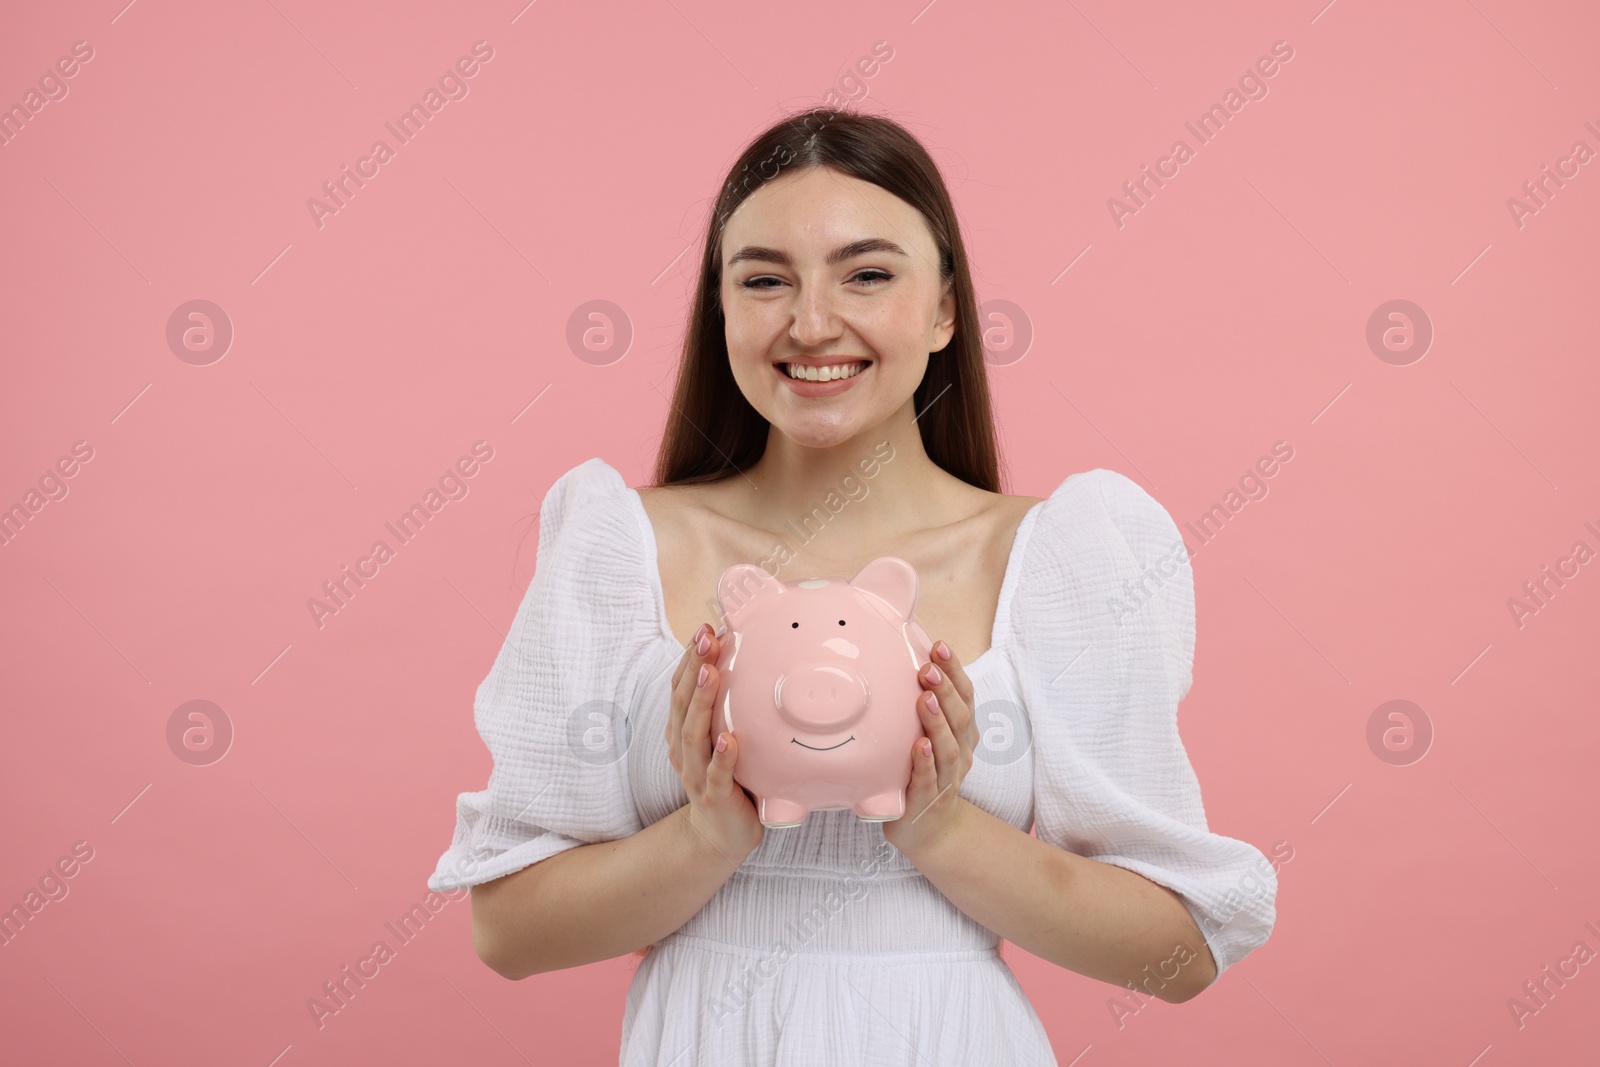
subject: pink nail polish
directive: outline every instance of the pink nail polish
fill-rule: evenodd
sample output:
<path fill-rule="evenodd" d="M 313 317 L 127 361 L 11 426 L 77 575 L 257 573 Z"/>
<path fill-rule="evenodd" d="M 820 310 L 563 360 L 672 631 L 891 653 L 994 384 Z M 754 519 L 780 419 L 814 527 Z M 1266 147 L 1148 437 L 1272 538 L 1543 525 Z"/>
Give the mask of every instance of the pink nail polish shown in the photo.
<path fill-rule="evenodd" d="M 942 639 L 933 645 L 933 651 L 942 659 L 948 662 L 952 657 L 952 653 L 948 645 Z"/>
<path fill-rule="evenodd" d="M 930 692 L 928 702 L 929 710 L 930 714 L 937 716 L 942 714 L 942 709 L 939 703 L 936 695 Z"/>
<path fill-rule="evenodd" d="M 705 686 L 709 673 L 709 666 L 702 664 L 699 671 L 696 684 L 697 688 Z"/>
<path fill-rule="evenodd" d="M 932 754 L 932 749 L 931 740 L 925 738 L 922 743 L 923 755 L 931 758 Z"/>
<path fill-rule="evenodd" d="M 726 750 L 728 742 L 726 734 L 720 734 L 717 740 L 715 747 L 717 752 L 722 752 Z"/>
<path fill-rule="evenodd" d="M 943 679 L 943 675 L 935 666 L 930 663 L 924 674 L 930 684 L 937 685 L 941 683 Z"/>
<path fill-rule="evenodd" d="M 701 655 L 705 655 L 709 649 L 710 645 L 710 637 L 703 632 L 696 644 L 696 650 Z"/>

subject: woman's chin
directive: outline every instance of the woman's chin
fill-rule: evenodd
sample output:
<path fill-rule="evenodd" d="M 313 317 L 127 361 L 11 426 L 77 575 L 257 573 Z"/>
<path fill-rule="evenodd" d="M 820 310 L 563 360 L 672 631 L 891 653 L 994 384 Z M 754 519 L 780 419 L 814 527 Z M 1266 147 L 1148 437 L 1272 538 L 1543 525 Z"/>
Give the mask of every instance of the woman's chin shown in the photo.
<path fill-rule="evenodd" d="M 861 433 L 865 426 L 845 412 L 829 415 L 815 413 L 801 418 L 791 419 L 781 418 L 771 423 L 783 436 L 793 443 L 802 447 L 819 449 L 836 447 L 849 441 Z"/>

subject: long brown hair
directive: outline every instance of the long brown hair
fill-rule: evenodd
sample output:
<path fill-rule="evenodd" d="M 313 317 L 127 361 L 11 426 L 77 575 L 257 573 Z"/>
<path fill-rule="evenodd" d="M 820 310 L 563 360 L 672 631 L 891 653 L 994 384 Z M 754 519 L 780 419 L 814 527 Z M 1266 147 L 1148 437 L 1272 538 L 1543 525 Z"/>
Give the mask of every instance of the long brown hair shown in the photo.
<path fill-rule="evenodd" d="M 767 181 L 783 173 L 821 165 L 881 187 L 919 210 L 929 225 L 939 253 L 941 278 L 952 281 L 956 304 L 956 328 L 948 345 L 932 357 L 913 398 L 923 445 L 930 460 L 950 474 L 989 492 L 1001 492 L 998 454 L 974 291 L 957 218 L 942 176 L 924 147 L 902 126 L 888 118 L 829 108 L 813 108 L 781 120 L 754 139 L 732 166 L 709 219 L 691 318 L 685 335 L 675 390 L 657 457 L 653 486 L 717 481 L 757 462 L 765 449 L 770 426 L 742 394 L 731 371 L 720 298 L 722 241 L 725 225 L 734 210 Z"/>
<path fill-rule="evenodd" d="M 692 312 L 652 482 L 656 486 L 716 481 L 754 464 L 765 450 L 770 425 L 743 396 L 731 372 L 720 296 L 722 238 L 727 219 L 765 180 L 813 166 L 825 166 L 881 187 L 918 209 L 927 221 L 938 249 L 941 279 L 953 281 L 957 322 L 950 342 L 930 359 L 924 377 L 913 395 L 924 449 L 931 460 L 950 474 L 989 492 L 1001 492 L 998 454 L 974 290 L 957 218 L 943 178 L 925 148 L 902 126 L 887 118 L 828 108 L 813 108 L 776 123 L 753 140 L 730 169 L 708 224 Z M 653 945 L 629 953 L 642 961 Z"/>

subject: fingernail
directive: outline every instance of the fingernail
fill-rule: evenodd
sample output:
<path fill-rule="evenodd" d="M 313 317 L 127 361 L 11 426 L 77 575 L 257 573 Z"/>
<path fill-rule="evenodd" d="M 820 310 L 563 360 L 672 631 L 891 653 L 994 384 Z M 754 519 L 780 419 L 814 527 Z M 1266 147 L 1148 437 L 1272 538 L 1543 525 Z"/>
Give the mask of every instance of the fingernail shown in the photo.
<path fill-rule="evenodd" d="M 933 651 L 941 658 L 948 661 L 952 658 L 952 654 L 948 645 L 942 639 L 933 645 Z"/>
<path fill-rule="evenodd" d="M 728 743 L 726 734 L 720 734 L 715 745 L 716 751 L 721 752 L 725 751 Z"/>
<path fill-rule="evenodd" d="M 941 683 L 943 679 L 943 675 L 935 666 L 930 663 L 924 673 L 924 676 L 930 684 L 937 685 Z"/>
<path fill-rule="evenodd" d="M 709 631 L 709 624 L 702 622 L 693 635 L 692 641 L 696 642 Z"/>
<path fill-rule="evenodd" d="M 696 644 L 697 652 L 702 655 L 706 654 L 710 646 L 710 637 L 702 633 Z"/>
<path fill-rule="evenodd" d="M 696 684 L 697 688 L 702 687 L 706 684 L 707 679 L 709 675 L 709 665 L 702 664 L 698 673 Z"/>
<path fill-rule="evenodd" d="M 937 716 L 943 713 L 935 693 L 929 693 L 928 707 L 930 714 Z"/>
<path fill-rule="evenodd" d="M 931 758 L 932 754 L 932 749 L 931 740 L 925 738 L 922 743 L 922 750 L 925 757 Z"/>

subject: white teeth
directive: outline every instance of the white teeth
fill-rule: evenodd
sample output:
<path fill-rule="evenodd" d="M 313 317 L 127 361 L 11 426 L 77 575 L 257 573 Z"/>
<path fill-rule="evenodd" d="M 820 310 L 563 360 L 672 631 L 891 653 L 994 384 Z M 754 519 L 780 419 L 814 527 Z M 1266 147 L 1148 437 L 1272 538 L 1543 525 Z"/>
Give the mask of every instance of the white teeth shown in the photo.
<path fill-rule="evenodd" d="M 834 365 L 824 368 L 809 367 L 794 363 L 786 364 L 789 376 L 794 379 L 810 381 L 828 381 L 851 377 L 865 369 L 866 362 L 856 362 L 848 364 Z"/>

